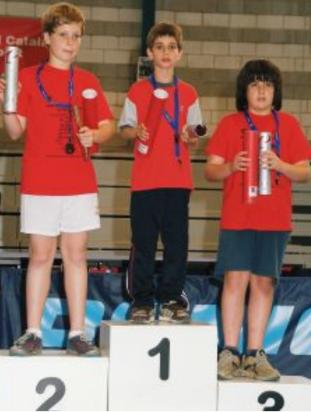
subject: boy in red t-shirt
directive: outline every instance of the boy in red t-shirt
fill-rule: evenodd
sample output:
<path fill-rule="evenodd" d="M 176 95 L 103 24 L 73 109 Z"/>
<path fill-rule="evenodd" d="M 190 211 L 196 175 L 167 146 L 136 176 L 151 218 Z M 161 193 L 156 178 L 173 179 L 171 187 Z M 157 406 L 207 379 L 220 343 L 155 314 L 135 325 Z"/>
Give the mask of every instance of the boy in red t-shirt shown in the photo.
<path fill-rule="evenodd" d="M 271 366 L 262 347 L 266 328 L 272 306 L 275 284 L 280 274 L 282 261 L 291 228 L 291 182 L 306 182 L 310 176 L 309 161 L 309 145 L 296 119 L 288 113 L 280 112 L 282 101 L 281 73 L 278 68 L 267 60 L 252 60 L 245 64 L 237 77 L 236 92 L 236 105 L 238 112 L 227 116 L 222 119 L 207 146 L 206 151 L 208 158 L 205 168 L 205 178 L 210 181 L 224 181 L 223 205 L 221 214 L 219 247 L 215 275 L 222 278 L 224 283 L 221 300 L 221 308 L 224 337 L 224 347 L 219 356 L 218 375 L 219 379 L 231 379 L 237 376 L 243 376 L 260 380 L 278 380 L 280 376 L 279 372 Z M 262 166 L 270 170 L 272 190 L 270 195 L 258 195 L 252 203 L 245 202 L 244 195 L 243 176 L 249 166 L 250 160 L 247 153 L 243 148 L 243 131 L 246 129 L 269 132 L 273 135 L 272 150 L 264 151 L 260 160 Z M 243 317 L 246 293 L 249 288 L 249 297 L 247 311 L 247 348 L 241 362 L 238 344 Z"/>
<path fill-rule="evenodd" d="M 190 192 L 193 187 L 189 147 L 195 145 L 198 139 L 188 134 L 186 130 L 187 125 L 197 125 L 203 123 L 197 93 L 193 87 L 177 78 L 174 74 L 175 66 L 182 56 L 182 35 L 181 28 L 175 24 L 159 23 L 152 28 L 147 37 L 147 52 L 154 65 L 154 74 L 149 78 L 136 82 L 129 90 L 119 124 L 122 136 L 135 141 L 131 188 L 131 212 L 132 248 L 127 281 L 129 291 L 133 299 L 130 317 L 133 322 L 151 323 L 155 318 L 155 300 L 160 304 L 160 320 L 172 322 L 184 322 L 189 321 L 188 302 L 183 291 L 185 280 L 188 243 L 188 207 Z M 139 152 L 139 145 L 147 143 L 149 138 L 154 132 L 146 129 L 145 121 L 152 94 L 155 88 L 165 89 L 168 95 L 154 138 L 152 146 L 147 154 Z M 159 234 L 164 247 L 163 264 L 163 273 L 155 288 L 154 281 L 155 256 Z"/>
<path fill-rule="evenodd" d="M 60 236 L 60 248 L 64 265 L 65 288 L 68 300 L 70 323 L 70 329 L 67 349 L 67 353 L 83 356 L 95 356 L 99 354 L 98 348 L 86 339 L 84 332 L 84 324 L 87 287 L 87 276 L 86 253 L 88 231 L 99 228 L 100 224 L 96 177 L 92 162 L 85 154 L 95 144 L 102 143 L 111 137 L 115 131 L 111 113 L 97 78 L 92 74 L 73 65 L 79 50 L 85 27 L 84 17 L 79 9 L 70 3 L 57 3 L 50 6 L 42 16 L 44 39 L 49 48 L 49 56 L 48 61 L 37 66 L 27 67 L 20 72 L 20 91 L 18 97 L 17 114 L 4 112 L 4 125 L 10 137 L 15 141 L 26 131 L 25 147 L 22 164 L 21 193 L 21 231 L 30 235 L 30 253 L 26 285 L 27 329 L 25 334 L 18 339 L 10 349 L 10 355 L 24 356 L 40 354 L 42 349 L 42 334 L 40 327 L 43 308 L 49 290 L 51 269 L 57 246 L 57 240 Z M 82 127 L 74 119 L 74 107 L 82 108 L 82 91 L 91 88 L 97 93 L 97 128 Z M 5 82 L 1 80 L 0 85 L 0 101 L 4 99 Z"/>

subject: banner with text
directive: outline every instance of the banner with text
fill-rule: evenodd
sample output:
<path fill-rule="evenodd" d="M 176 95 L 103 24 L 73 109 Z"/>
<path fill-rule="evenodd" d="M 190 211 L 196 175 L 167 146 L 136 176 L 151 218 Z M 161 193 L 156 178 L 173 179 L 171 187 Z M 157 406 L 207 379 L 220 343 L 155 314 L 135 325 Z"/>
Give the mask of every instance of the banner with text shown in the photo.
<path fill-rule="evenodd" d="M 43 40 L 41 23 L 40 19 L 30 18 L 26 18 L 8 17 L 0 16 L 0 74 L 4 72 L 5 52 L 5 48 L 9 46 L 18 46 L 21 51 L 20 67 L 30 66 L 46 59 L 47 57 L 47 48 L 46 48 Z"/>

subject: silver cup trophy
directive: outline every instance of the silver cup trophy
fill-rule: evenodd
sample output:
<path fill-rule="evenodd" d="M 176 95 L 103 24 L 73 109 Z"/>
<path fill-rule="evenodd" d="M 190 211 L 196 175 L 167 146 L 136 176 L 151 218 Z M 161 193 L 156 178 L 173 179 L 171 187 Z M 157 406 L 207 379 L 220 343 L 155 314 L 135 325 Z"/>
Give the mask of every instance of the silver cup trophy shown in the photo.
<path fill-rule="evenodd" d="M 15 46 L 8 46 L 5 50 L 5 76 L 6 84 L 4 98 L 4 113 L 16 113 L 17 109 L 17 102 L 18 80 L 18 73 L 19 65 L 20 49 Z"/>
<path fill-rule="evenodd" d="M 262 166 L 261 162 L 260 161 L 259 178 L 259 194 L 262 195 L 270 195 L 271 193 L 271 174 L 270 170 L 266 167 Z M 266 150 L 271 150 L 272 135 L 268 132 L 261 132 L 259 136 L 260 141 L 259 146 L 259 155 L 261 159 L 261 157 L 263 152 L 268 151 Z"/>

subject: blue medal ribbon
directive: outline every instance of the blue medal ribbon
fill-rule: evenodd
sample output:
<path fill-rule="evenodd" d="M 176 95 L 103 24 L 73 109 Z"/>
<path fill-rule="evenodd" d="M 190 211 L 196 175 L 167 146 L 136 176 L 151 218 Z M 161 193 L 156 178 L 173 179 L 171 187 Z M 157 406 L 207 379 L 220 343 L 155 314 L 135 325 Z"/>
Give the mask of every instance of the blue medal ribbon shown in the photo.
<path fill-rule="evenodd" d="M 46 64 L 46 62 L 40 64 L 37 68 L 36 73 L 36 83 L 38 88 L 41 95 L 48 104 L 53 107 L 63 110 L 68 110 L 69 119 L 68 126 L 68 140 L 65 146 L 65 150 L 67 154 L 72 154 L 75 150 L 73 143 L 73 125 L 72 127 L 73 117 L 72 100 L 74 92 L 74 72 L 73 65 L 70 65 L 69 73 L 68 90 L 68 103 L 54 101 L 49 95 L 46 90 L 42 82 L 41 78 L 41 74 Z"/>
<path fill-rule="evenodd" d="M 174 118 L 165 110 L 163 110 L 163 115 L 166 120 L 173 130 L 174 136 L 174 149 L 175 155 L 178 161 L 181 162 L 180 153 L 180 129 L 179 131 L 180 125 L 180 103 L 178 85 L 178 79 L 175 75 L 173 80 L 174 90 Z M 149 78 L 154 90 L 159 87 L 159 86 L 153 74 Z"/>

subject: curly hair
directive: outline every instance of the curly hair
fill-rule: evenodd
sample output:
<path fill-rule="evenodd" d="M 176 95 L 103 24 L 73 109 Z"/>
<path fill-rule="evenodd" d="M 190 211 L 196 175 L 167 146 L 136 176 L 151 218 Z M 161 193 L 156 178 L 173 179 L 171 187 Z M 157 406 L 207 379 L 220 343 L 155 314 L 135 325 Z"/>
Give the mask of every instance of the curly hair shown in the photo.
<path fill-rule="evenodd" d="M 267 60 L 261 59 L 256 60 L 251 60 L 246 63 L 242 68 L 239 73 L 237 77 L 236 86 L 236 92 L 235 96 L 236 102 L 236 108 L 238 111 L 242 111 L 248 108 L 247 93 L 247 88 L 249 84 L 255 81 L 260 81 L 271 82 L 274 87 L 273 108 L 276 110 L 280 110 L 282 105 L 282 80 L 281 73 L 278 67 L 271 62 Z"/>

